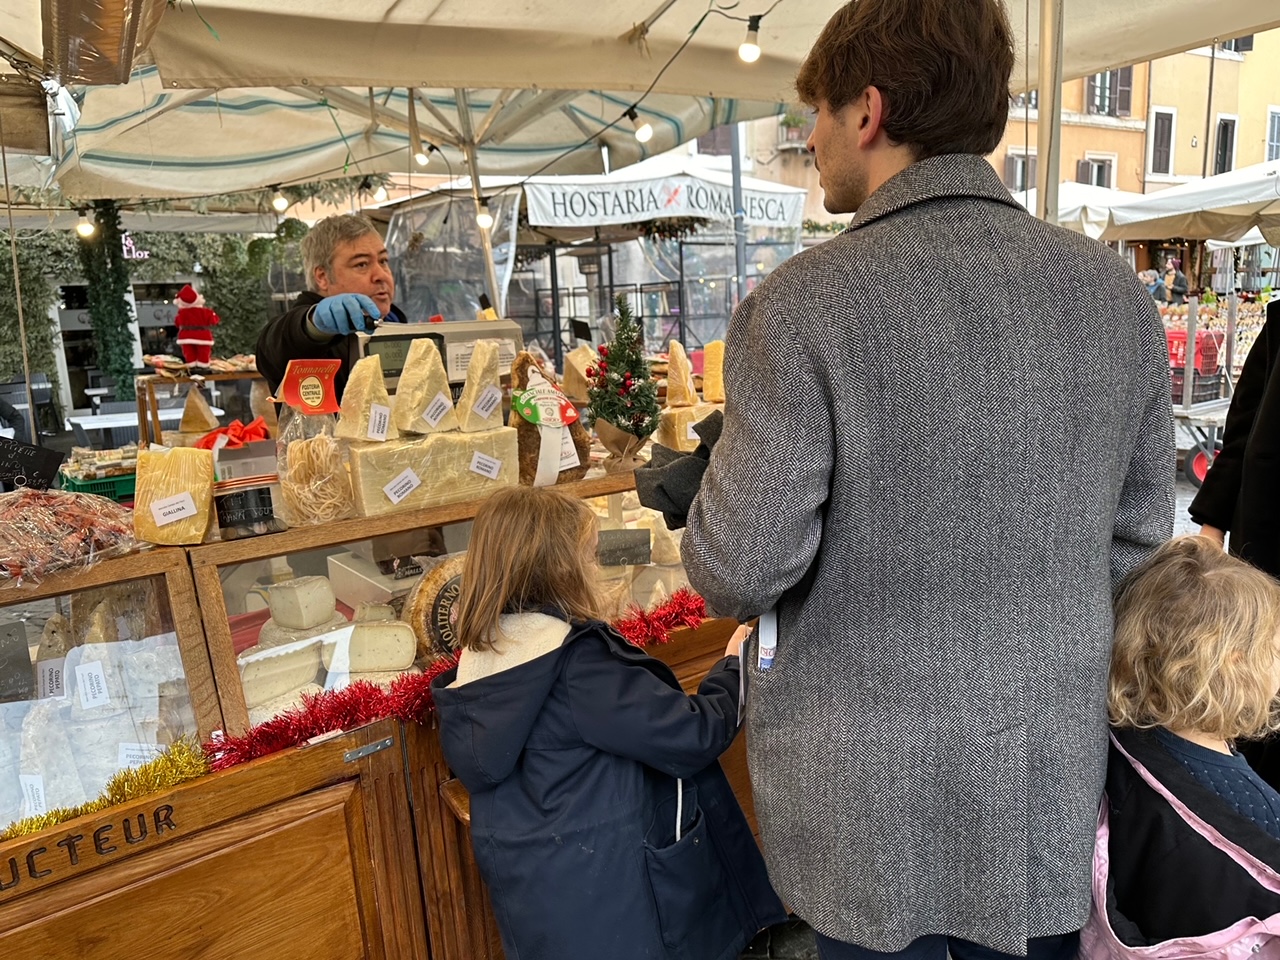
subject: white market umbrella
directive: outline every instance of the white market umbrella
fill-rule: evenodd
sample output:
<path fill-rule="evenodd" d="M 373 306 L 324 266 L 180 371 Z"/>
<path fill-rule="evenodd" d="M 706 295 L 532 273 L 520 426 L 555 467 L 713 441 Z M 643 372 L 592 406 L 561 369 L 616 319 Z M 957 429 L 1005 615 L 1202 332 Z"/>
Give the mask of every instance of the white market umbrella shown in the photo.
<path fill-rule="evenodd" d="M 1238 241 L 1256 228 L 1272 245 L 1280 243 L 1280 161 L 1271 161 L 1173 187 L 1112 208 L 1110 222 L 1102 238 L 1108 240 L 1137 240 L 1164 237 L 1181 237 L 1194 240 Z"/>
<path fill-rule="evenodd" d="M 1059 208 L 1057 221 L 1059 225 L 1098 240 L 1108 223 L 1109 212 L 1113 206 L 1137 199 L 1141 194 L 1074 182 L 1062 182 L 1059 187 Z M 1013 197 L 1022 205 L 1034 214 L 1036 209 L 1037 189 L 1033 188 L 1026 191 L 1014 192 Z"/>

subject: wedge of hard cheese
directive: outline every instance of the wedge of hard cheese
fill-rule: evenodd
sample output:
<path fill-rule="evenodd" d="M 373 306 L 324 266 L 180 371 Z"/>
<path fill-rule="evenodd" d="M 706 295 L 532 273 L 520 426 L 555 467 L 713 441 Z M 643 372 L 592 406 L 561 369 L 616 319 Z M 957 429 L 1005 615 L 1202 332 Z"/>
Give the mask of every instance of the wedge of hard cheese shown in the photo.
<path fill-rule="evenodd" d="M 380 357 L 375 354 L 360 359 L 353 367 L 343 394 L 339 419 L 334 432 L 335 437 L 351 440 L 380 442 L 399 438 L 399 431 L 391 420 L 391 401 L 385 386 Z"/>
<path fill-rule="evenodd" d="M 661 414 L 661 422 L 654 436 L 655 442 L 674 450 L 690 453 L 696 450 L 701 441 L 692 428 L 717 409 L 722 409 L 719 405 L 703 404 L 689 407 L 681 407 L 664 409 Z"/>
<path fill-rule="evenodd" d="M 392 422 L 401 433 L 422 434 L 453 431 L 460 428 L 452 397 L 451 389 L 439 349 L 432 340 L 424 337 L 413 340 L 411 344 L 392 404 Z"/>
<path fill-rule="evenodd" d="M 183 433 L 202 435 L 219 428 L 218 421 L 198 384 L 193 383 L 186 396 L 179 431 Z"/>
<path fill-rule="evenodd" d="M 321 665 L 319 641 L 307 640 L 273 648 L 251 647 L 237 657 L 246 704 L 251 709 L 315 682 Z"/>
<path fill-rule="evenodd" d="M 460 429 L 464 432 L 477 432 L 503 427 L 502 395 L 499 378 L 500 347 L 496 340 L 476 340 L 469 364 L 463 389 L 456 408 Z"/>
<path fill-rule="evenodd" d="M 584 404 L 589 398 L 589 380 L 585 371 L 594 366 L 598 359 L 597 352 L 584 343 L 564 357 L 564 377 L 562 388 L 567 397 Z"/>
<path fill-rule="evenodd" d="M 359 621 L 353 625 L 349 639 L 341 639 L 322 644 L 322 658 L 326 671 L 336 669 L 350 673 L 392 672 L 405 670 L 412 666 L 416 652 L 417 642 L 413 629 L 405 621 Z"/>
<path fill-rule="evenodd" d="M 725 342 L 721 340 L 717 340 L 707 343 L 704 348 L 703 373 L 703 388 L 702 392 L 703 400 L 708 403 L 724 403 L 725 397 L 723 375 L 723 369 Z"/>
<path fill-rule="evenodd" d="M 213 453 L 208 450 L 189 448 L 161 449 L 142 450 L 137 460 L 134 518 L 134 531 L 137 538 L 155 544 L 179 545 L 200 544 L 208 530 L 212 511 L 212 488 L 214 476 Z"/>
<path fill-rule="evenodd" d="M 667 380 L 666 405 L 675 408 L 693 406 L 699 402 L 692 371 L 692 365 L 682 344 L 673 339 L 669 344 L 669 358 Z"/>

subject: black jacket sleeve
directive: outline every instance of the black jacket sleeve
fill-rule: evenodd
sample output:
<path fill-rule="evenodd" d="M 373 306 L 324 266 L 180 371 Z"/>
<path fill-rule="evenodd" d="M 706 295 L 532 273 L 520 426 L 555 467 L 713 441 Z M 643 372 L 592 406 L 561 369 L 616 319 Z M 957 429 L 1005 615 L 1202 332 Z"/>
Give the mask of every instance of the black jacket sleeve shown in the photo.
<path fill-rule="evenodd" d="M 344 338 L 335 337 L 327 341 L 316 341 L 307 331 L 306 322 L 309 312 L 322 298 L 308 291 L 299 297 L 294 307 L 281 316 L 269 322 L 260 334 L 257 346 L 256 363 L 258 369 L 274 391 L 278 389 L 289 361 L 295 359 L 328 359 L 345 357 Z"/>
<path fill-rule="evenodd" d="M 733 743 L 737 730 L 739 658 L 727 656 L 713 667 L 693 696 L 669 685 L 641 663 L 625 663 L 612 656 L 603 644 L 577 643 L 564 674 L 575 724 L 584 741 L 605 752 L 631 759 L 677 778 L 691 777 L 714 762 Z"/>
<path fill-rule="evenodd" d="M 1215 459 L 1200 490 L 1189 509 L 1192 520 L 1202 525 L 1207 524 L 1222 530 L 1230 530 L 1239 497 L 1247 445 L 1260 409 L 1270 374 L 1271 357 L 1280 351 L 1280 301 L 1272 301 L 1268 306 L 1266 323 L 1249 352 L 1233 396 L 1225 425 L 1222 450 Z"/>

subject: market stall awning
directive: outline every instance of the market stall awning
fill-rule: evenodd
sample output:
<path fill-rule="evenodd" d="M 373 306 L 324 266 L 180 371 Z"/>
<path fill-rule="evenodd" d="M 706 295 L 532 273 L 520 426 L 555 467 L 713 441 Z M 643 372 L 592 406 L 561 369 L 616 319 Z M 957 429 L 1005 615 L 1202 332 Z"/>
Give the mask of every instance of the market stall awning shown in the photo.
<path fill-rule="evenodd" d="M 1163 190 L 1111 208 L 1110 224 L 1102 236 L 1107 240 L 1135 240 L 1175 237 L 1197 240 L 1240 240 L 1256 227 L 1271 244 L 1280 243 L 1280 162 L 1270 161 Z"/>
<path fill-rule="evenodd" d="M 1059 185 L 1059 211 L 1057 223 L 1062 226 L 1095 239 L 1101 236 L 1109 221 L 1109 213 L 1113 206 L 1141 198 L 1141 194 L 1074 182 L 1064 182 Z M 1015 192 L 1013 198 L 1033 213 L 1036 209 L 1037 189 Z"/>

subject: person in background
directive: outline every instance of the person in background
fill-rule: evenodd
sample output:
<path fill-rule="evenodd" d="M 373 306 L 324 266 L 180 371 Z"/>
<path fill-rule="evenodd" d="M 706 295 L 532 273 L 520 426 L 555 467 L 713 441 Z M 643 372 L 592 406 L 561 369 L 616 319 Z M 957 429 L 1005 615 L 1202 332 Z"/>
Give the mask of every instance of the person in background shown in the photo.
<path fill-rule="evenodd" d="M 257 367 L 274 391 L 278 389 L 290 359 L 341 359 L 344 363 L 334 383 L 340 400 L 350 371 L 360 354 L 357 332 L 372 332 L 376 321 L 406 323 L 406 317 L 394 304 L 395 285 L 385 244 L 370 221 L 358 215 L 344 214 L 321 219 L 302 240 L 301 249 L 308 291 L 302 293 L 289 311 L 269 323 L 259 337 L 256 355 Z"/>
<path fill-rule="evenodd" d="M 1233 746 L 1238 739 L 1280 729 L 1280 583 L 1225 553 L 1208 538 L 1192 536 L 1166 544 L 1122 583 L 1115 600 L 1115 631 L 1108 703 L 1113 728 L 1102 820 L 1099 825 L 1093 915 L 1082 936 L 1082 958 L 1108 960 L 1156 955 L 1166 959 L 1280 955 L 1280 798 Z M 1141 949 L 1185 938 L 1176 951 Z"/>
<path fill-rule="evenodd" d="M 817 931 L 823 959 L 1073 958 L 1092 900 L 1089 877 L 1107 754 L 1106 696 L 1113 585 L 1172 534 L 1175 495 L 1169 353 L 1154 302 L 1130 266 L 1102 244 L 1030 217 L 986 161 L 1006 130 L 1014 40 L 1001 0 L 853 0 L 833 15 L 801 68 L 796 88 L 817 113 L 810 143 L 828 212 L 854 215 L 848 230 L 783 262 L 735 311 L 726 339 L 724 423 L 689 514 L 681 551 L 691 584 L 721 616 L 762 619 L 747 659 L 747 739 L 754 798 L 771 877 L 784 902 Z"/>
<path fill-rule="evenodd" d="M 1161 303 L 1167 302 L 1167 294 L 1163 282 L 1155 270 L 1145 270 L 1141 275 L 1144 283 L 1156 302 Z"/>
<path fill-rule="evenodd" d="M 0 397 L 0 425 L 7 427 L 14 430 L 14 439 L 23 443 L 31 443 L 27 417 L 10 404 L 4 397 Z"/>
<path fill-rule="evenodd" d="M 1176 258 L 1168 258 L 1163 281 L 1166 291 L 1166 298 L 1171 304 L 1178 305 L 1184 304 L 1189 290 L 1187 278 L 1181 270 L 1181 260 Z"/>
<path fill-rule="evenodd" d="M 586 503 L 550 488 L 515 487 L 496 492 L 478 510 L 466 557 L 456 623 L 462 653 L 456 668 L 432 682 L 444 758 L 470 793 L 471 836 L 476 862 L 490 892 L 506 956 L 523 960 L 732 960 L 764 926 L 784 921 L 787 916 L 769 884 L 761 855 L 717 759 L 735 739 L 739 722 L 740 630 L 693 696 L 684 693 L 669 667 L 629 644 L 600 619 L 595 560 L 598 522 Z"/>

